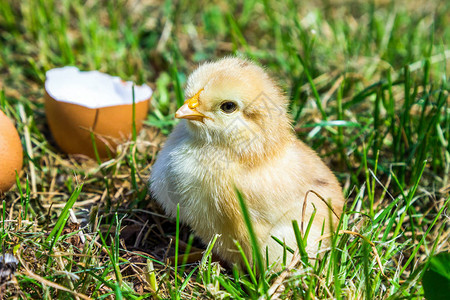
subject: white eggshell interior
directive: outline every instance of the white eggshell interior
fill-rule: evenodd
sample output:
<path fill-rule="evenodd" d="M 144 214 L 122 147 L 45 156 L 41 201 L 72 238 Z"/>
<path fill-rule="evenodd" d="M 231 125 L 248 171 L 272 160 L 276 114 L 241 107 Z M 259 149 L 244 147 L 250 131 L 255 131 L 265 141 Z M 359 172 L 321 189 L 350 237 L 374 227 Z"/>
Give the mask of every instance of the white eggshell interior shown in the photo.
<path fill-rule="evenodd" d="M 45 89 L 50 96 L 57 101 L 65 102 L 79 105 L 94 109 L 104 107 L 128 104 L 132 104 L 133 100 L 132 93 L 132 89 L 133 83 L 129 81 L 125 82 L 119 78 L 97 71 L 80 71 L 77 67 L 68 66 L 66 67 L 52 69 L 46 72 L 46 76 Z M 135 95 L 135 103 L 141 102 L 150 98 L 152 94 L 152 89 L 146 84 L 134 87 Z"/>

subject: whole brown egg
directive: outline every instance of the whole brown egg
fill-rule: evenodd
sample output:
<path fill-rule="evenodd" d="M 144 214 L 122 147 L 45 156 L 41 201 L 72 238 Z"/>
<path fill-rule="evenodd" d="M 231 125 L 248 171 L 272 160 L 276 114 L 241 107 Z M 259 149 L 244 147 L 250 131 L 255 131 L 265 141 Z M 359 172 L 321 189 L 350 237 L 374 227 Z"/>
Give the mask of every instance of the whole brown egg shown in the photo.
<path fill-rule="evenodd" d="M 8 191 L 14 184 L 16 180 L 16 172 L 19 173 L 22 167 L 23 161 L 23 150 L 19 135 L 12 121 L 0 110 L 0 193 Z"/>

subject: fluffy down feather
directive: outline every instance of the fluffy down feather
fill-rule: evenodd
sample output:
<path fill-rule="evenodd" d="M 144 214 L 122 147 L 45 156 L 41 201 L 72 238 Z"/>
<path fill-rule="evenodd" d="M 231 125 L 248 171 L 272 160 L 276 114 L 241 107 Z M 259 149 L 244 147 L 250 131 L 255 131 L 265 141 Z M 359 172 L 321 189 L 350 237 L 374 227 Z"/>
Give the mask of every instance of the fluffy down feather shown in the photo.
<path fill-rule="evenodd" d="M 153 196 L 170 216 L 176 216 L 176 205 L 180 202 L 180 218 L 207 244 L 215 234 L 221 234 L 215 249 L 216 253 L 228 262 L 242 264 L 242 259 L 235 246 L 234 240 L 238 240 L 250 260 L 252 255 L 251 246 L 235 192 L 234 187 L 240 190 L 246 200 L 256 234 L 264 256 L 268 247 L 269 262 L 279 265 L 284 249 L 271 236 L 275 236 L 292 248 L 296 248 L 296 242 L 292 226 L 292 219 L 307 225 L 315 206 L 317 211 L 308 239 L 308 252 L 313 253 L 318 250 L 316 241 L 321 235 L 329 232 L 329 220 L 336 224 L 344 203 L 341 187 L 333 174 L 312 149 L 297 139 L 291 125 L 287 112 L 288 101 L 278 87 L 262 68 L 250 61 L 237 58 L 225 58 L 218 61 L 205 63 L 195 70 L 188 79 L 186 90 L 187 101 L 175 116 L 182 119 L 168 138 L 153 167 L 150 182 L 150 188 Z M 310 190 L 314 191 L 330 203 L 335 213 L 330 213 L 328 206 Z M 302 207 L 306 200 L 305 220 L 302 220 Z"/>

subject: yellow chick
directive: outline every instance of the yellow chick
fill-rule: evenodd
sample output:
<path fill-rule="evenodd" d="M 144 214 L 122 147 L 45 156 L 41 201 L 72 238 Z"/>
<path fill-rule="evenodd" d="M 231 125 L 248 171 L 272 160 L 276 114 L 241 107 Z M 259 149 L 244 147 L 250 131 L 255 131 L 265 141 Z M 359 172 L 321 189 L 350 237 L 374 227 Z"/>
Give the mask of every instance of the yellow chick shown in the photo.
<path fill-rule="evenodd" d="M 235 191 L 236 187 L 245 198 L 255 232 L 264 258 L 267 247 L 269 263 L 279 266 L 285 249 L 271 237 L 276 237 L 293 249 L 297 248 L 291 220 L 296 220 L 306 228 L 315 206 L 316 214 L 307 240 L 309 253 L 317 251 L 317 241 L 323 233 L 329 233 L 330 212 L 327 205 L 315 193 L 330 202 L 335 214 L 332 218 L 335 225 L 343 208 L 344 200 L 341 188 L 334 175 L 313 150 L 297 139 L 287 112 L 288 100 L 279 88 L 263 69 L 250 61 L 237 58 L 224 58 L 215 62 L 204 63 L 189 76 L 185 93 L 188 98 L 176 113 L 175 117 L 182 119 L 170 135 L 153 166 L 150 184 L 152 195 L 162 206 L 168 215 L 175 217 L 177 204 L 180 203 L 180 220 L 190 226 L 206 245 L 217 234 L 221 234 L 214 249 L 219 256 L 230 263 L 242 264 L 242 258 L 235 244 L 235 240 L 239 242 L 248 258 L 252 258 L 252 248 Z M 303 205 L 306 200 L 306 210 L 303 217 Z"/>

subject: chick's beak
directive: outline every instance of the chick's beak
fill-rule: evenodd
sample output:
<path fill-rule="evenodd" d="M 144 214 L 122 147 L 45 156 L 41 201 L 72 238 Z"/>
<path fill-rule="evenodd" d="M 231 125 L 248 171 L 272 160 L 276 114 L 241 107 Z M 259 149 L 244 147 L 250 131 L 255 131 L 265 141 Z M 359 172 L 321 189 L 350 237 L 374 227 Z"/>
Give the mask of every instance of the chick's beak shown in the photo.
<path fill-rule="evenodd" d="M 199 95 L 200 93 L 203 89 L 196 94 L 192 97 L 186 100 L 182 106 L 177 110 L 175 116 L 176 118 L 180 118 L 192 120 L 201 121 L 203 122 L 203 120 L 206 116 L 203 114 L 197 111 L 196 109 L 199 105 Z"/>

